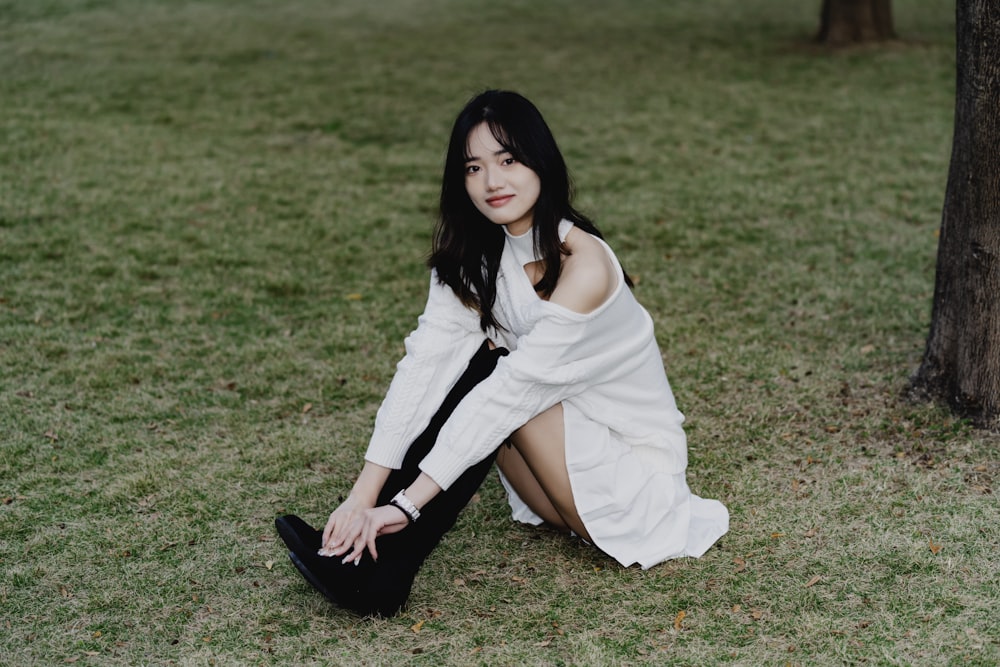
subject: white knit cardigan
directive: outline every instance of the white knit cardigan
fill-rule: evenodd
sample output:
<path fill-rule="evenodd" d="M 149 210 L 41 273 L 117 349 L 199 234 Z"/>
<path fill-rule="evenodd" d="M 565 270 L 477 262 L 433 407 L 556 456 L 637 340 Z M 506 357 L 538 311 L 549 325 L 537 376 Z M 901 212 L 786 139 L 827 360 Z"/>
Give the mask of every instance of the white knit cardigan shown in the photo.
<path fill-rule="evenodd" d="M 507 347 L 512 353 L 500 359 L 494 372 L 467 394 L 444 425 L 431 452 L 420 462 L 420 468 L 445 490 L 468 468 L 483 459 L 521 425 L 561 401 L 574 406 L 580 414 L 605 426 L 655 470 L 670 474 L 682 473 L 687 466 L 687 449 L 680 425 L 684 418 L 677 409 L 654 337 L 652 320 L 626 287 L 620 266 L 617 287 L 612 296 L 596 310 L 583 315 L 537 297 L 507 240 L 497 281 L 497 298 L 494 311 L 504 330 L 490 331 L 494 343 Z M 432 270 L 427 304 L 416 329 L 405 339 L 405 353 L 378 414 L 365 459 L 388 468 L 399 468 L 409 444 L 420 434 L 483 340 L 478 314 L 463 305 L 451 289 L 440 283 Z"/>

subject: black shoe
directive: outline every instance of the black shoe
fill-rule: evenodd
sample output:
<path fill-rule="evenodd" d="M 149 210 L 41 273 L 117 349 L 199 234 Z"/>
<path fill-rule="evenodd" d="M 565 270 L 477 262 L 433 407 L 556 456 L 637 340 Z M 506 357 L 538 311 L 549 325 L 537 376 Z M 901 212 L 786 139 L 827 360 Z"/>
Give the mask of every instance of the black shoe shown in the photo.
<path fill-rule="evenodd" d="M 371 577 L 374 563 L 368 555 L 363 556 L 358 566 L 352 563 L 342 564 L 340 558 L 321 556 L 317 553 L 321 545 L 322 534 L 296 515 L 287 515 L 276 518 L 275 525 L 279 535 L 289 550 L 289 558 L 306 581 L 331 602 L 340 607 L 365 615 L 383 613 L 380 609 L 372 605 L 370 601 L 363 601 L 361 590 Z M 384 616 L 396 613 L 394 609 Z"/>
<path fill-rule="evenodd" d="M 275 519 L 275 526 L 279 535 L 287 547 L 289 551 L 302 557 L 307 554 L 315 555 L 320 548 L 322 539 L 322 532 L 314 528 L 296 515 L 285 515 Z"/>
<path fill-rule="evenodd" d="M 315 572 L 293 551 L 289 551 L 288 554 L 291 561 L 306 580 L 312 587 L 322 594 L 331 602 L 339 606 L 345 606 L 340 598 L 334 595 L 332 591 L 319 573 Z"/>
<path fill-rule="evenodd" d="M 388 617 L 397 614 L 404 605 L 410 589 L 410 585 L 400 586 L 393 572 L 382 572 L 368 556 L 363 557 L 359 566 L 352 563 L 343 564 L 337 557 L 327 557 L 306 553 L 301 555 L 291 550 L 288 557 L 307 582 L 333 604 L 362 616 L 374 615 Z M 412 584 L 412 577 L 405 583 Z"/>

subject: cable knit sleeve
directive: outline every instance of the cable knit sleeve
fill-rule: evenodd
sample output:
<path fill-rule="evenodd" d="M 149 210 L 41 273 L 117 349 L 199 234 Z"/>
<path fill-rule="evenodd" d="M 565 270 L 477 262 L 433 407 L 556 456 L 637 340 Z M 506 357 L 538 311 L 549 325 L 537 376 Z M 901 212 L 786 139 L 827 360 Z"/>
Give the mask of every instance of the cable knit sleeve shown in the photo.
<path fill-rule="evenodd" d="M 629 341 L 630 321 L 616 322 L 618 315 L 614 307 L 588 315 L 581 315 L 547 302 L 537 302 L 542 314 L 528 333 L 518 339 L 517 349 L 499 361 L 495 371 L 465 397 L 442 429 L 433 448 L 420 464 L 420 468 L 445 490 L 470 466 L 483 459 L 514 431 L 535 416 L 554 405 L 580 393 L 589 387 L 627 371 L 633 351 Z M 646 332 L 635 331 L 637 341 Z M 640 329 L 645 328 L 645 321 L 639 321 Z"/>
<path fill-rule="evenodd" d="M 385 398 L 377 413 L 374 430 L 365 456 L 366 460 L 390 468 L 399 468 L 411 442 L 425 429 L 435 411 L 454 384 L 485 337 L 480 328 L 478 314 L 461 303 L 450 287 L 439 282 L 436 272 L 432 272 L 427 303 L 416 328 L 405 340 L 405 356 L 397 365 L 397 369 Z"/>

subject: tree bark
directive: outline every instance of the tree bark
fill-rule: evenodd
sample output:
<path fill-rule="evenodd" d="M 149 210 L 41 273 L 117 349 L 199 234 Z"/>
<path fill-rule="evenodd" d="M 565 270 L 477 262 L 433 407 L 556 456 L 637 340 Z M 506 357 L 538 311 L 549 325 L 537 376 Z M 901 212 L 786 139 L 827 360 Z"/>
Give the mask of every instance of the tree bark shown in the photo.
<path fill-rule="evenodd" d="M 893 26 L 891 0 L 823 0 L 821 11 L 820 27 L 816 41 L 835 46 L 866 42 L 890 40 L 896 37 Z"/>
<path fill-rule="evenodd" d="M 953 146 L 941 223 L 931 326 L 922 363 L 911 383 L 914 394 L 946 402 L 955 412 L 983 428 L 1000 429 L 1000 5 L 994 0 L 957 0 L 957 80 Z"/>

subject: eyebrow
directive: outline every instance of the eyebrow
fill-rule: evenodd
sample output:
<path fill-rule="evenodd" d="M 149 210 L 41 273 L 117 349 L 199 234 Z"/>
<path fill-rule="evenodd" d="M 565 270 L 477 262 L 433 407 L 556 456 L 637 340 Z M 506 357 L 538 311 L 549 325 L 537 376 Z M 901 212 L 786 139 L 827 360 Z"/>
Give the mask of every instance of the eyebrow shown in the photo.
<path fill-rule="evenodd" d="M 501 148 L 500 150 L 496 151 L 491 155 L 495 156 L 499 156 L 505 154 L 511 154 L 513 155 L 512 151 L 506 148 Z M 465 163 L 475 161 L 481 159 L 476 156 L 469 156 L 465 158 Z"/>

